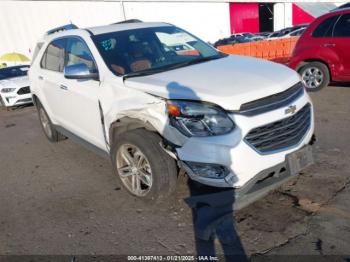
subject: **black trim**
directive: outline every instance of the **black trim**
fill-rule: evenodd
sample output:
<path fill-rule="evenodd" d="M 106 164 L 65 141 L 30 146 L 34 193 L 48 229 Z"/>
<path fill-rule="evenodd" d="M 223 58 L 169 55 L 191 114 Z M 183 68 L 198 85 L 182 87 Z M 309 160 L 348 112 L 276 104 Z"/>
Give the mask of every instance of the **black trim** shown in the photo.
<path fill-rule="evenodd" d="M 98 100 L 99 109 L 101 122 L 103 133 L 104 138 L 105 140 L 106 146 L 108 151 L 110 151 L 110 145 L 107 139 L 106 131 L 105 128 L 105 124 L 104 115 L 100 100 Z"/>
<path fill-rule="evenodd" d="M 18 90 L 17 93 L 19 95 L 29 94 L 30 92 L 30 87 L 28 86 L 24 87 L 23 87 Z"/>
<path fill-rule="evenodd" d="M 94 35 L 91 30 L 87 29 L 83 29 L 86 31 L 91 35 L 89 36 L 93 36 Z"/>
<path fill-rule="evenodd" d="M 105 158 L 110 159 L 110 156 L 108 152 L 103 150 L 98 147 L 97 147 L 84 139 L 74 134 L 62 127 L 57 125 L 54 125 L 54 128 L 60 133 L 65 136 L 69 138 L 78 144 L 82 145 L 82 146 L 91 151 L 94 152 L 100 156 Z"/>
<path fill-rule="evenodd" d="M 306 105 L 301 108 L 298 112 L 291 116 L 262 126 L 257 127 L 249 131 L 249 132 L 244 139 L 246 143 L 261 154 L 272 153 L 281 150 L 286 150 L 291 147 L 293 147 L 300 143 L 300 142 L 307 133 L 311 125 L 312 113 L 311 104 L 307 103 Z"/>
<path fill-rule="evenodd" d="M 69 24 L 65 25 L 52 29 L 46 32 L 48 33 L 45 34 L 50 35 L 58 32 L 71 30 L 75 29 L 79 29 L 76 25 L 72 24 Z"/>
<path fill-rule="evenodd" d="M 295 100 L 304 94 L 304 88 L 301 82 L 299 82 L 287 90 L 282 92 L 256 100 L 243 104 L 241 106 L 238 112 L 235 112 L 248 116 L 252 116 L 274 110 L 288 105 Z"/>
<path fill-rule="evenodd" d="M 144 22 L 138 19 L 129 19 L 127 20 L 126 20 L 114 23 L 111 25 L 115 24 L 119 24 L 134 23 L 142 23 Z"/>

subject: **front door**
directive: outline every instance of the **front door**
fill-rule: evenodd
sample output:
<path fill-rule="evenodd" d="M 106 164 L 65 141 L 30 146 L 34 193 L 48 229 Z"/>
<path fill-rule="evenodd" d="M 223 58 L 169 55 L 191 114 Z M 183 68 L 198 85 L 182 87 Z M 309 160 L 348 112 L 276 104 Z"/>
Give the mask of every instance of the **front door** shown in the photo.
<path fill-rule="evenodd" d="M 61 115 L 61 109 L 63 105 L 59 83 L 64 79 L 63 75 L 64 61 L 64 51 L 66 43 L 65 39 L 56 39 L 49 44 L 44 54 L 40 64 L 42 70 L 38 76 L 38 79 L 34 79 L 41 89 L 45 98 L 41 103 L 45 103 L 44 107 L 48 113 L 52 121 L 56 124 L 60 125 L 62 116 Z"/>
<path fill-rule="evenodd" d="M 69 131 L 100 148 L 105 150 L 106 147 L 101 120 L 99 105 L 98 95 L 100 87 L 98 80 L 89 79 L 87 80 L 80 80 L 63 78 L 60 84 L 60 88 L 62 95 L 62 104 L 65 105 L 61 108 L 62 122 L 62 126 Z M 94 71 L 97 72 L 97 66 L 89 49 L 84 40 L 78 37 L 68 37 L 65 54 L 65 66 L 84 63 L 89 67 L 90 71 Z"/>

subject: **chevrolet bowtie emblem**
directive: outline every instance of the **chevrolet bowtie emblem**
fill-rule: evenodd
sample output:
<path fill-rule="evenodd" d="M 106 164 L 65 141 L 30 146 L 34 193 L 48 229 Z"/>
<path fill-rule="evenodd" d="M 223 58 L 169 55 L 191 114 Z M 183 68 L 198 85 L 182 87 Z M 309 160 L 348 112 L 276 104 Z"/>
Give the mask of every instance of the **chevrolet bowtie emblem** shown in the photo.
<path fill-rule="evenodd" d="M 294 114 L 295 113 L 297 108 L 296 107 L 295 105 L 293 105 L 289 106 L 286 110 L 285 108 L 285 114 Z"/>

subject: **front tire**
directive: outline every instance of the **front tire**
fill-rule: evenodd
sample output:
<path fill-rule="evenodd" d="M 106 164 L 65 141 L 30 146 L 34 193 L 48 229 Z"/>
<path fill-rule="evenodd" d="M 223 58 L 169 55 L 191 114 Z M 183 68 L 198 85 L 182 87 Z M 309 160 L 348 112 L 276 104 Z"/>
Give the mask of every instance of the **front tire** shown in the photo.
<path fill-rule="evenodd" d="M 46 111 L 42 105 L 38 100 L 36 104 L 36 105 L 38 113 L 41 126 L 45 135 L 49 141 L 54 143 L 66 139 L 66 137 L 65 137 L 57 131 L 56 130 L 53 125 Z"/>
<path fill-rule="evenodd" d="M 330 74 L 327 66 L 324 64 L 320 62 L 310 62 L 300 68 L 298 71 L 301 76 L 301 79 L 304 85 L 307 89 L 307 91 L 313 92 L 318 91 L 329 85 L 330 81 Z"/>
<path fill-rule="evenodd" d="M 177 176 L 177 169 L 175 161 L 160 147 L 161 138 L 158 134 L 142 129 L 136 129 L 124 133 L 114 138 L 115 142 L 112 147 L 112 160 L 114 172 L 123 186 L 130 194 L 146 200 L 157 200 L 166 198 L 174 192 L 176 188 Z"/>

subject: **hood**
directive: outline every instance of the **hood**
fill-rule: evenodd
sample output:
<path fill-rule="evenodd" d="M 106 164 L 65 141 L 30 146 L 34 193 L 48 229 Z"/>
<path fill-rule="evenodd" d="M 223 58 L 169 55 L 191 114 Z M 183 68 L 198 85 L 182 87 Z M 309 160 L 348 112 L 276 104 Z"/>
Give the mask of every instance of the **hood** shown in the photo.
<path fill-rule="evenodd" d="M 180 99 L 197 100 L 209 102 L 216 104 L 227 110 L 238 110 L 242 104 L 281 92 L 291 87 L 300 80 L 298 74 L 294 71 L 285 66 L 264 60 L 241 56 L 230 56 L 223 58 L 168 71 L 147 76 L 130 78 L 125 80 L 125 86 L 169 99 Z"/>
<path fill-rule="evenodd" d="M 19 88 L 27 86 L 29 86 L 29 80 L 28 76 L 20 76 L 22 77 L 18 77 L 2 80 L 0 80 L 0 89 L 5 88 Z"/>

